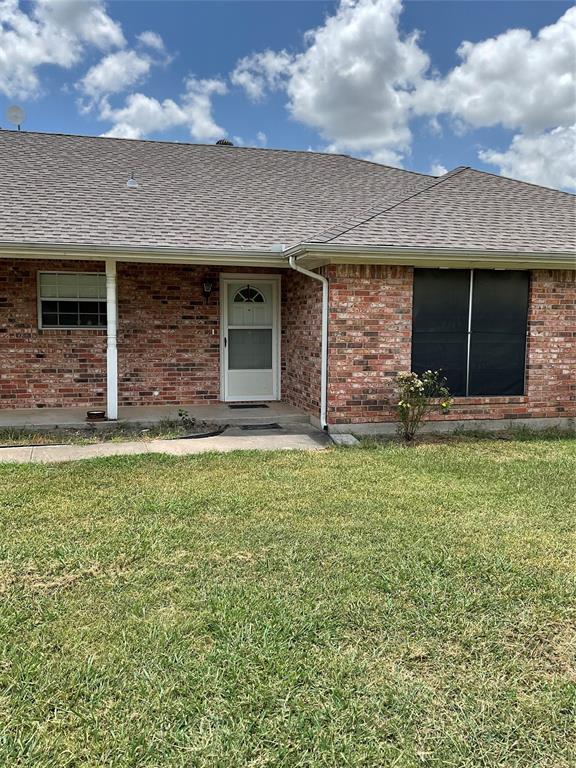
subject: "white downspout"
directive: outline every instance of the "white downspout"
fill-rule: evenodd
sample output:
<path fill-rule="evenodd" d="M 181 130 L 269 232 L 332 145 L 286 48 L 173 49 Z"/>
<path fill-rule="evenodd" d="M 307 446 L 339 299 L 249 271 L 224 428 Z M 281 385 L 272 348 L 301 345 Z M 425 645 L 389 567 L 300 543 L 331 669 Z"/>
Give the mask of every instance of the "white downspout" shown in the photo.
<path fill-rule="evenodd" d="M 117 290 L 116 261 L 112 259 L 106 259 L 106 292 L 107 314 L 107 420 L 118 420 L 118 397 L 117 374 Z"/>
<path fill-rule="evenodd" d="M 327 430 L 328 426 L 327 415 L 328 366 L 328 328 L 329 306 L 329 286 L 328 279 L 322 275 L 306 269 L 298 265 L 295 256 L 289 256 L 289 264 L 292 269 L 318 281 L 322 283 L 322 310 L 321 333 L 321 381 L 320 404 L 320 423 L 322 429 Z"/>

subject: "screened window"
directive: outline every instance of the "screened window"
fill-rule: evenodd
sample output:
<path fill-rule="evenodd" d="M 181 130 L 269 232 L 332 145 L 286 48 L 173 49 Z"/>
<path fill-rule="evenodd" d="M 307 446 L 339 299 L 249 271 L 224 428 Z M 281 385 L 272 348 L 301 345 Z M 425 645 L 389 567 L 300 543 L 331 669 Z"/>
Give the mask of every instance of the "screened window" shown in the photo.
<path fill-rule="evenodd" d="M 446 377 L 452 396 L 522 395 L 524 391 L 525 357 L 529 275 L 520 271 L 416 269 L 414 283 L 412 369 L 418 373 L 428 370 L 441 370 Z"/>
<path fill-rule="evenodd" d="M 39 324 L 41 328 L 68 328 L 83 327 L 106 328 L 106 288 L 105 275 L 101 273 L 44 272 L 39 274 Z"/>

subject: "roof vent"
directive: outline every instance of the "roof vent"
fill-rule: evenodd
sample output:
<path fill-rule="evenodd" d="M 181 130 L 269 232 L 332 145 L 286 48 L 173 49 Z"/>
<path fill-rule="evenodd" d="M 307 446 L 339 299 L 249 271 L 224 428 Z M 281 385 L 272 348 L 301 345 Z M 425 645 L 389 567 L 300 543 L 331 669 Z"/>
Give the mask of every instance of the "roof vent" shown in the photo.
<path fill-rule="evenodd" d="M 129 188 L 138 188 L 139 185 L 137 180 L 134 177 L 134 172 L 132 172 L 129 179 L 127 181 L 126 186 Z"/>
<path fill-rule="evenodd" d="M 227 146 L 234 146 L 232 142 L 229 140 L 224 138 L 217 141 L 216 140 L 216 145 Z"/>

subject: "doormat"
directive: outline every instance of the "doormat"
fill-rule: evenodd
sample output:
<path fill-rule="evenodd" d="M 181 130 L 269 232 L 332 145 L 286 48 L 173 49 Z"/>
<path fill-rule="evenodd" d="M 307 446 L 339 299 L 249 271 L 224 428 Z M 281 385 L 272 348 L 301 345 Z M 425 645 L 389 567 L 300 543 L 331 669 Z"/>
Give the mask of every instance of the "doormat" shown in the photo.
<path fill-rule="evenodd" d="M 268 408 L 269 406 L 264 403 L 239 403 L 235 404 L 228 404 L 229 409 L 242 409 L 263 408 Z"/>
<path fill-rule="evenodd" d="M 275 430 L 282 429 L 281 425 L 277 423 L 271 423 L 267 424 L 245 425 L 240 425 L 240 429 L 245 431 L 268 430 Z"/>

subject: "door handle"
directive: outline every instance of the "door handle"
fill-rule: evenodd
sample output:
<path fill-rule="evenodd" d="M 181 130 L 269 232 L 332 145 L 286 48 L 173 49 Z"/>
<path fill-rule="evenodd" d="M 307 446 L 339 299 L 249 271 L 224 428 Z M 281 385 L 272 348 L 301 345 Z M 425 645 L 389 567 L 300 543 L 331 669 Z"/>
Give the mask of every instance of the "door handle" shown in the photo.
<path fill-rule="evenodd" d="M 226 349 L 227 345 L 227 337 L 224 337 L 224 346 Z"/>

